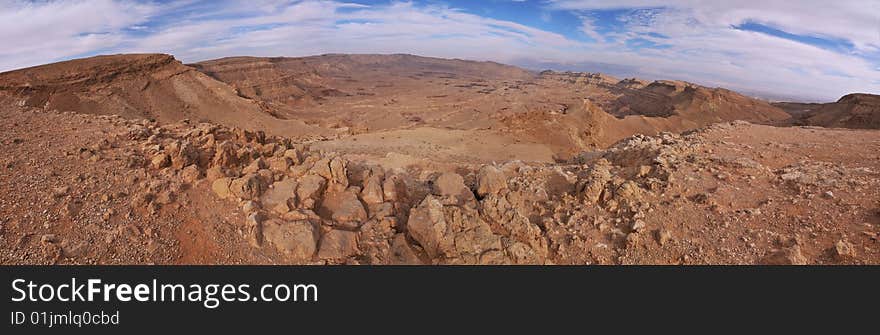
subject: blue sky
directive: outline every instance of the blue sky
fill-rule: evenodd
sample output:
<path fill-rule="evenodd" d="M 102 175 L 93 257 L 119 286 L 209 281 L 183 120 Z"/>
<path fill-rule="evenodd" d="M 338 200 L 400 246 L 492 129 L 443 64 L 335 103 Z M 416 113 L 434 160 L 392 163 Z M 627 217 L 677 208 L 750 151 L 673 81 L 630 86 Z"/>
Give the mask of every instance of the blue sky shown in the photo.
<path fill-rule="evenodd" d="M 186 62 L 236 55 L 275 56 L 300 56 L 328 53 L 409 53 L 421 55 L 497 61 L 531 68 L 603 72 L 618 76 L 634 76 L 650 79 L 680 79 L 711 86 L 720 86 L 770 98 L 829 101 L 851 92 L 880 93 L 880 1 L 874 0 L 771 0 L 709 1 L 687 0 L 543 0 L 349 1 L 288 0 L 212 1 L 194 0 L 168 1 L 98 0 L 42 1 L 0 0 L 0 71 L 104 53 L 149 52 L 169 53 Z"/>

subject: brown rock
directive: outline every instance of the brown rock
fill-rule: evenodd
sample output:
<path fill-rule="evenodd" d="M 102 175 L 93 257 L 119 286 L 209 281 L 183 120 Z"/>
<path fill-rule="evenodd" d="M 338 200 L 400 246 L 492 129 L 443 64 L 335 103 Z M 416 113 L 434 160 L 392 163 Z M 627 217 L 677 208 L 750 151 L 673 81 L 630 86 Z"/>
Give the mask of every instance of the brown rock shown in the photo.
<path fill-rule="evenodd" d="M 291 208 L 288 204 L 287 202 L 282 202 L 272 207 L 273 212 L 277 213 L 282 215 L 287 213 L 290 212 Z"/>
<path fill-rule="evenodd" d="M 423 263 L 411 246 L 407 240 L 405 234 L 397 234 L 393 239 L 391 246 L 392 262 L 393 264 L 410 265 L 418 265 Z"/>
<path fill-rule="evenodd" d="M 435 181 L 433 190 L 434 194 L 443 197 L 443 204 L 454 204 L 459 205 L 476 200 L 470 189 L 465 185 L 462 177 L 455 173 L 447 172 L 440 175 Z"/>
<path fill-rule="evenodd" d="M 266 187 L 263 180 L 256 174 L 249 174 L 239 178 L 233 179 L 229 186 L 229 189 L 232 194 L 243 199 L 256 199 L 265 191 Z"/>
<path fill-rule="evenodd" d="M 612 179 L 612 175 L 610 171 L 611 165 L 609 161 L 603 158 L 598 160 L 592 167 L 587 177 L 580 188 L 580 191 L 583 196 L 585 201 L 589 203 L 597 203 L 600 199 L 600 197 L 605 188 L 606 184 Z"/>
<path fill-rule="evenodd" d="M 317 161 L 313 165 L 309 172 L 316 175 L 320 176 L 327 180 L 331 180 L 333 177 L 332 172 L 330 166 L 330 158 L 322 158 Z"/>
<path fill-rule="evenodd" d="M 301 201 L 308 199 L 316 200 L 320 198 L 323 191 L 326 185 L 326 181 L 323 177 L 316 175 L 306 175 L 299 180 L 299 185 L 296 192 L 298 197 Z"/>
<path fill-rule="evenodd" d="M 212 182 L 220 178 L 223 178 L 227 176 L 224 172 L 223 169 L 219 166 L 211 166 L 213 167 L 209 168 L 205 171 L 205 175 L 207 180 Z"/>
<path fill-rule="evenodd" d="M 212 189 L 216 195 L 222 199 L 227 199 L 230 195 L 230 185 L 233 178 L 223 177 L 225 178 L 220 178 L 216 180 L 212 184 Z"/>
<path fill-rule="evenodd" d="M 382 183 L 380 177 L 375 175 L 368 178 L 364 183 L 364 187 L 361 193 L 361 199 L 367 204 L 378 204 L 384 202 L 384 197 L 381 185 Z"/>
<path fill-rule="evenodd" d="M 834 246 L 833 251 L 834 257 L 839 260 L 844 260 L 848 258 L 853 257 L 855 253 L 855 249 L 853 245 L 849 242 L 845 240 L 839 240 Z"/>
<path fill-rule="evenodd" d="M 458 174 L 450 172 L 447 172 L 440 175 L 434 182 L 434 194 L 442 196 L 458 196 L 466 187 L 463 178 Z"/>
<path fill-rule="evenodd" d="M 761 264 L 772 265 L 806 265 L 809 261 L 802 255 L 799 245 L 794 245 L 794 246 L 775 251 L 761 260 Z"/>
<path fill-rule="evenodd" d="M 242 203 L 242 211 L 245 213 L 251 213 L 256 211 L 260 209 L 260 204 L 254 201 L 250 200 L 247 200 Z"/>
<path fill-rule="evenodd" d="M 326 233 L 321 239 L 320 248 L 318 252 L 318 258 L 322 259 L 337 260 L 344 259 L 356 255 L 358 252 L 357 233 L 349 231 L 339 230 L 334 229 Z"/>
<path fill-rule="evenodd" d="M 53 197 L 58 198 L 60 198 L 66 196 L 69 192 L 71 187 L 67 186 L 63 186 L 61 187 L 57 187 L 53 189 L 52 193 Z"/>
<path fill-rule="evenodd" d="M 256 158 L 258 159 L 253 160 L 249 165 L 242 169 L 242 174 L 247 174 L 256 173 L 261 170 L 267 168 L 268 166 L 265 161 L 261 158 Z"/>
<path fill-rule="evenodd" d="M 353 223 L 357 226 L 367 219 L 367 214 L 362 203 L 358 199 L 357 193 L 352 190 L 347 190 L 343 191 L 328 192 L 325 196 L 320 209 L 338 223 Z"/>
<path fill-rule="evenodd" d="M 184 141 L 180 142 L 174 142 L 172 146 L 168 150 L 171 154 L 171 163 L 173 168 L 177 170 L 181 169 L 186 166 L 197 163 L 199 158 L 199 151 L 188 141 Z"/>
<path fill-rule="evenodd" d="M 442 204 L 439 200 L 432 196 L 427 196 L 418 207 L 414 208 L 410 213 L 407 223 L 407 230 L 411 237 L 422 246 L 429 257 L 435 258 L 441 255 L 442 251 L 441 243 L 447 230 L 447 223 L 444 217 Z"/>
<path fill-rule="evenodd" d="M 349 186 L 349 182 L 347 174 L 347 162 L 340 157 L 336 157 L 331 160 L 329 165 L 331 173 L 331 177 L 330 179 L 331 183 L 339 184 L 345 187 Z"/>
<path fill-rule="evenodd" d="M 201 172 L 197 165 L 193 164 L 182 169 L 180 173 L 181 179 L 183 182 L 191 184 L 197 181 L 201 176 Z"/>
<path fill-rule="evenodd" d="M 274 208 L 279 205 L 283 204 L 286 206 L 291 202 L 296 203 L 296 191 L 298 184 L 294 179 L 286 179 L 275 183 L 261 196 L 260 201 L 268 208 Z"/>
<path fill-rule="evenodd" d="M 672 239 L 672 235 L 670 231 L 667 229 L 659 229 L 658 231 L 657 229 L 655 236 L 658 243 L 662 246 L 666 245 Z"/>
<path fill-rule="evenodd" d="M 216 147 L 216 152 L 213 159 L 213 165 L 221 167 L 228 168 L 232 167 L 238 164 L 238 158 L 237 151 L 234 144 L 229 141 L 223 141 L 220 145 Z"/>
<path fill-rule="evenodd" d="M 492 166 L 484 166 L 478 171 L 477 190 L 477 194 L 482 197 L 484 197 L 490 194 L 497 194 L 507 189 L 507 179 L 503 172 Z"/>
<path fill-rule="evenodd" d="M 289 222 L 278 220 L 268 220 L 263 225 L 263 235 L 265 240 L 275 246 L 277 250 L 291 257 L 293 260 L 301 262 L 309 261 L 315 253 L 316 249 L 316 241 L 314 227 L 307 221 L 299 221 Z"/>
<path fill-rule="evenodd" d="M 46 235 L 42 235 L 40 239 L 41 243 L 57 243 L 61 241 L 59 237 L 56 236 L 58 235 L 52 234 L 44 234 Z"/>
<path fill-rule="evenodd" d="M 151 167 L 154 169 L 161 169 L 170 166 L 171 162 L 170 156 L 164 153 L 161 153 L 156 155 L 151 159 Z"/>
<path fill-rule="evenodd" d="M 399 177 L 395 175 L 392 175 L 385 178 L 382 185 L 382 189 L 385 201 L 402 201 L 406 196 L 406 191 L 402 184 Z"/>
<path fill-rule="evenodd" d="M 292 164 L 290 158 L 284 157 L 274 157 L 269 159 L 267 163 L 270 170 L 284 174 L 286 174 Z"/>
<path fill-rule="evenodd" d="M 284 157 L 289 158 L 292 162 L 294 164 L 300 164 L 302 161 L 301 157 L 299 153 L 296 149 L 288 149 L 284 151 L 283 156 Z"/>
<path fill-rule="evenodd" d="M 257 210 L 257 211 L 252 212 L 247 216 L 245 224 L 246 224 L 247 232 L 249 233 L 248 237 L 249 243 L 255 247 L 261 246 L 264 240 L 263 227 L 264 229 L 264 222 L 267 216 L 261 211 Z"/>

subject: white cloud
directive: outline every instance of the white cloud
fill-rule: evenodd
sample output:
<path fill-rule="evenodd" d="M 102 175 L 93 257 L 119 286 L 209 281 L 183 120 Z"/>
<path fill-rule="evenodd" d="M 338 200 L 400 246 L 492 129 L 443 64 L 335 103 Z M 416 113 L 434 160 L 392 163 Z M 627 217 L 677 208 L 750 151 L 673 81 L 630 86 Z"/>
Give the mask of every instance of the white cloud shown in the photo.
<path fill-rule="evenodd" d="M 535 11 L 570 11 L 584 19 L 578 29 L 597 42 L 592 43 L 571 39 L 559 34 L 510 21 L 493 19 L 440 5 L 417 5 L 406 1 L 367 6 L 340 1 L 230 0 L 205 2 L 192 0 L 164 3 L 111 0 L 30 2 L 0 1 L 0 71 L 95 53 L 137 52 L 165 52 L 189 62 L 234 55 L 276 56 L 300 56 L 327 53 L 403 53 L 507 62 L 571 64 L 591 62 L 626 66 L 649 78 L 680 79 L 743 90 L 760 91 L 828 100 L 853 91 L 880 92 L 880 71 L 860 53 L 878 53 L 878 2 L 871 0 L 789 2 L 773 0 L 731 2 L 684 0 L 657 1 L 647 0 L 550 0 L 549 6 Z M 839 53 L 759 33 L 737 30 L 730 27 L 749 19 L 797 34 L 807 34 L 851 40 L 857 50 L 852 54 Z M 661 7 L 663 10 L 643 11 L 624 19 L 625 30 L 615 33 L 599 33 L 599 22 L 586 11 L 595 9 Z M 670 46 L 664 49 L 642 49 L 634 52 L 624 41 L 637 37 Z M 646 34 L 661 33 L 669 39 Z"/>
<path fill-rule="evenodd" d="M 617 52 L 600 52 L 594 55 L 595 60 L 634 65 L 643 64 L 638 72 L 659 77 L 676 77 L 712 85 L 720 85 L 735 89 L 825 100 L 830 100 L 847 93 L 857 91 L 880 92 L 880 75 L 876 64 L 880 59 L 863 57 L 862 54 L 876 52 L 880 33 L 879 21 L 880 2 L 856 0 L 836 1 L 781 1 L 773 0 L 751 1 L 654 1 L 650 0 L 604 1 L 559 0 L 552 3 L 553 8 L 586 13 L 590 10 L 654 8 L 624 18 L 625 33 L 613 35 L 618 45 L 599 45 L 596 49 L 613 49 Z M 771 35 L 734 29 L 733 27 L 747 22 L 757 22 L 794 34 L 849 41 L 856 47 L 852 52 L 837 52 Z M 665 49 L 629 51 L 619 46 L 621 42 L 635 37 L 666 45 Z M 663 38 L 645 33 L 663 34 Z"/>
<path fill-rule="evenodd" d="M 22 1 L 0 1 L 0 49 L 0 70 L 38 64 L 73 56 L 118 45 L 125 37 L 121 30 L 146 21 L 156 9 L 153 5 L 119 2 L 108 0 L 44 2 L 37 3 Z"/>

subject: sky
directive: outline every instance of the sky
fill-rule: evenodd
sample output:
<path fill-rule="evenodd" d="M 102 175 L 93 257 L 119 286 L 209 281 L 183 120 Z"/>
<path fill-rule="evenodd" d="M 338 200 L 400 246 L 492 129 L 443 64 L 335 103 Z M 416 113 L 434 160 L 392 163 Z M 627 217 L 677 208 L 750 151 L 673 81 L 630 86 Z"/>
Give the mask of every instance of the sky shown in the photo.
<path fill-rule="evenodd" d="M 676 0 L 532 0 L 363 1 L 287 0 L 210 1 L 196 0 L 165 1 L 99 0 L 43 1 L 0 0 L 0 71 L 101 54 L 144 52 L 170 53 L 185 63 L 236 55 L 269 56 L 302 56 L 332 53 L 404 53 L 437 57 L 495 61 L 539 70 L 544 69 L 601 72 L 621 77 L 685 80 L 708 86 L 720 86 L 776 100 L 833 101 L 848 93 L 859 92 L 880 94 L 880 0 L 749 0 L 727 1 Z"/>

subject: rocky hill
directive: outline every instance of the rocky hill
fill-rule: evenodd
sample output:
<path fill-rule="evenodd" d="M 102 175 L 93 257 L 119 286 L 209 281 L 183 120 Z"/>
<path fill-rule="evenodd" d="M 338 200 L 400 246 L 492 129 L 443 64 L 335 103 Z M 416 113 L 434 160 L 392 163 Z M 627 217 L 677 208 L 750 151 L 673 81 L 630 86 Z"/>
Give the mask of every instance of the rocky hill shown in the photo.
<path fill-rule="evenodd" d="M 119 115 L 124 117 L 154 119 L 162 123 L 176 122 L 185 119 L 214 122 L 253 129 L 262 129 L 271 133 L 323 133 L 320 129 L 307 126 L 300 121 L 290 120 L 278 120 L 257 101 L 239 96 L 233 88 L 179 62 L 169 55 L 159 54 L 129 54 L 121 55 L 100 56 L 57 63 L 0 73 L 0 99 L 1 103 L 54 110 L 106 115 Z"/>
<path fill-rule="evenodd" d="M 880 223 L 880 134 L 874 131 L 779 128 L 739 122 L 719 124 L 683 135 L 633 136 L 603 150 L 583 154 L 572 161 L 540 164 L 514 161 L 496 164 L 462 165 L 452 171 L 414 165 L 397 169 L 351 159 L 339 153 L 315 151 L 311 143 L 207 123 L 165 123 L 19 107 L 0 109 L 2 167 L 0 190 L 0 264 L 192 264 L 197 263 L 302 264 L 876 264 L 880 259 L 877 241 Z"/>
<path fill-rule="evenodd" d="M 880 96 L 868 94 L 851 94 L 843 97 L 835 103 L 825 104 L 818 108 L 812 111 L 807 119 L 807 124 L 827 127 L 835 127 L 861 129 L 880 129 Z"/>

